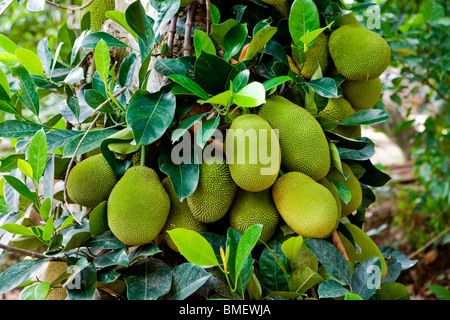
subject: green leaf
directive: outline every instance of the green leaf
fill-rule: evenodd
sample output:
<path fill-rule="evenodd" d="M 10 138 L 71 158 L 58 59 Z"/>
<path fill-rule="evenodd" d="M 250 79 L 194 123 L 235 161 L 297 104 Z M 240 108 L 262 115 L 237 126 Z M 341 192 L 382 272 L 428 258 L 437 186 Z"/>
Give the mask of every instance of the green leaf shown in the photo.
<path fill-rule="evenodd" d="M 263 85 L 265 89 L 265 91 L 268 91 L 288 81 L 293 80 L 288 76 L 277 76 L 279 77 L 272 78 L 264 82 Z"/>
<path fill-rule="evenodd" d="M 255 81 L 247 85 L 234 95 L 233 100 L 234 103 L 239 106 L 249 108 L 256 107 L 266 102 L 265 97 L 266 99 L 266 92 L 264 86 L 260 83 Z"/>
<path fill-rule="evenodd" d="M 94 58 L 95 56 L 95 63 L 97 71 L 104 83 L 107 83 L 110 67 L 110 57 L 109 48 L 105 41 L 104 40 L 100 40 L 97 45 L 95 49 Z"/>
<path fill-rule="evenodd" d="M 84 38 L 81 44 L 81 47 L 87 49 L 95 49 L 96 47 L 100 41 L 104 41 L 107 45 L 109 47 L 128 47 L 128 45 L 120 41 L 113 36 L 105 32 L 96 32 L 88 35 Z"/>
<path fill-rule="evenodd" d="M 256 224 L 247 229 L 242 236 L 240 240 L 236 250 L 235 267 L 235 282 L 236 282 L 243 268 L 243 267 L 251 253 L 254 247 L 258 241 L 262 230 L 262 225 Z"/>
<path fill-rule="evenodd" d="M 27 287 L 22 290 L 20 294 L 19 300 L 44 300 L 46 299 L 49 292 L 50 287 L 50 283 L 48 281 L 44 281 Z"/>
<path fill-rule="evenodd" d="M 89 216 L 89 228 L 93 236 L 96 236 L 105 232 L 110 229 L 109 228 L 107 221 L 107 217 L 106 213 L 107 203 L 106 201 L 103 201 L 92 210 Z"/>
<path fill-rule="evenodd" d="M 16 44 L 6 36 L 2 34 L 0 34 L 0 48 L 1 48 L 6 52 L 13 54 L 16 52 L 17 48 L 18 48 Z"/>
<path fill-rule="evenodd" d="M 353 293 L 347 292 L 345 295 L 344 301 L 345 300 L 365 300 L 363 299 L 359 296 L 358 295 Z"/>
<path fill-rule="evenodd" d="M 223 51 L 227 51 L 224 45 L 224 40 L 226 35 L 231 29 L 240 24 L 240 22 L 234 19 L 229 19 L 224 22 L 220 24 L 212 24 L 211 27 L 211 35 L 213 39 L 217 42 Z"/>
<path fill-rule="evenodd" d="M 58 230 L 62 230 L 66 228 L 72 224 L 74 220 L 73 216 L 71 215 L 70 215 L 66 217 L 64 221 L 58 228 Z"/>
<path fill-rule="evenodd" d="M 213 249 L 206 239 L 203 236 L 196 232 L 191 230 L 181 228 L 177 228 L 172 230 L 167 231 L 169 235 L 181 253 L 189 262 L 202 267 L 219 266 L 219 263 L 217 259 Z"/>
<path fill-rule="evenodd" d="M 107 249 L 111 250 L 116 249 L 126 248 L 127 246 L 117 239 L 111 231 L 108 231 L 104 233 L 93 237 L 84 244 L 85 246 L 93 248 Z"/>
<path fill-rule="evenodd" d="M 310 47 L 313 45 L 314 41 L 322 32 L 328 28 L 330 28 L 334 22 L 333 20 L 330 24 L 325 27 L 318 29 L 315 30 L 307 33 L 300 38 L 300 41 L 309 47 Z"/>
<path fill-rule="evenodd" d="M 161 33 L 162 28 L 168 24 L 173 16 L 177 13 L 180 7 L 180 2 L 177 0 L 167 0 L 163 1 L 157 0 L 150 0 L 150 3 L 153 8 L 156 9 L 156 13 L 155 20 L 153 25 L 153 29 L 156 36 L 160 36 L 160 31 Z"/>
<path fill-rule="evenodd" d="M 207 120 L 203 122 L 202 123 L 197 132 L 196 142 L 198 146 L 199 146 L 203 149 L 207 142 L 215 132 L 218 127 L 220 123 L 221 118 L 220 117 L 216 117 Z"/>
<path fill-rule="evenodd" d="M 36 85 L 32 79 L 29 73 L 24 66 L 20 65 L 11 68 L 13 75 L 19 78 L 21 85 L 21 93 L 19 97 L 20 101 L 31 111 L 38 117 L 39 115 L 39 107 L 40 109 L 39 97 Z"/>
<path fill-rule="evenodd" d="M 42 129 L 35 134 L 30 143 L 28 149 L 28 162 L 32 168 L 34 181 L 38 182 L 42 176 L 46 165 L 47 159 L 47 147 L 45 131 Z"/>
<path fill-rule="evenodd" d="M 303 240 L 308 248 L 330 274 L 340 281 L 350 286 L 350 281 L 351 277 L 349 268 L 347 263 L 345 259 L 335 246 L 328 242 L 322 239 L 311 238 Z"/>
<path fill-rule="evenodd" d="M 320 299 L 327 298 L 333 298 L 345 296 L 346 294 L 351 292 L 346 288 L 344 287 L 338 282 L 333 280 L 326 280 L 319 284 L 318 291 L 319 297 Z"/>
<path fill-rule="evenodd" d="M 176 74 L 185 75 L 186 73 L 186 69 L 185 65 L 182 61 L 175 59 L 160 59 L 158 60 L 157 60 L 154 66 L 155 70 L 159 73 L 165 76 L 170 76 L 168 75 Z"/>
<path fill-rule="evenodd" d="M 288 267 L 287 259 L 282 252 L 281 247 L 281 243 L 277 241 L 272 241 L 269 245 L 270 250 L 266 247 L 261 254 L 259 261 L 259 277 L 261 285 L 264 291 L 268 293 L 275 291 L 289 291 L 288 280 L 286 276 L 283 271 L 283 267 L 286 270 Z M 281 266 L 277 263 L 281 262 Z"/>
<path fill-rule="evenodd" d="M 385 246 L 382 246 L 379 248 L 383 256 L 387 259 L 389 259 L 391 255 L 392 256 L 398 261 L 401 263 L 402 269 L 403 270 L 409 269 L 410 268 L 415 265 L 418 261 L 419 260 L 413 260 L 409 259 L 406 255 L 394 248 Z"/>
<path fill-rule="evenodd" d="M 300 251 L 301 247 L 303 243 L 303 238 L 301 235 L 297 235 L 299 236 L 289 238 L 282 243 L 281 249 L 283 253 L 290 262 L 294 262 L 297 257 Z"/>
<path fill-rule="evenodd" d="M 390 117 L 390 114 L 383 110 L 379 109 L 369 109 L 367 110 L 361 110 L 357 112 L 353 115 L 346 119 L 340 122 L 340 125 L 344 126 L 367 125 L 375 124 L 387 121 Z"/>
<path fill-rule="evenodd" d="M 0 110 L 9 113 L 16 115 L 19 115 L 19 113 L 16 109 L 10 97 L 8 92 L 9 92 L 9 86 L 7 87 L 8 91 L 6 91 L 0 82 Z M 1 75 L 1 70 L 0 72 L 0 77 Z"/>
<path fill-rule="evenodd" d="M 26 161 L 22 159 L 18 159 L 17 164 L 20 171 L 28 177 L 31 178 L 33 178 L 33 170 L 30 164 Z"/>
<path fill-rule="evenodd" d="M 131 100 L 130 104 L 129 104 L 126 116 L 127 124 L 132 128 L 137 145 L 147 145 L 152 143 L 159 139 L 165 132 L 171 123 L 174 117 L 176 105 L 176 98 L 170 92 L 162 91 L 154 93 L 147 93 L 141 94 Z"/>
<path fill-rule="evenodd" d="M 0 86 L 6 94 L 4 94 L 4 96 L 10 97 L 10 93 L 9 82 L 3 70 L 0 67 Z M 0 94 L 0 98 L 3 99 L 3 94 L 1 96 Z M 0 92 L 1 94 L 1 90 Z"/>
<path fill-rule="evenodd" d="M 173 284 L 174 292 L 172 296 L 172 300 L 183 300 L 190 296 L 206 283 L 206 282 L 211 276 L 203 268 L 190 263 L 183 263 L 179 265 L 172 269 L 173 275 Z"/>
<path fill-rule="evenodd" d="M 163 261 L 152 258 L 151 258 L 138 261 L 126 269 L 122 274 L 127 286 L 127 298 L 130 300 L 156 300 L 170 291 L 172 284 L 172 271 Z"/>
<path fill-rule="evenodd" d="M 149 243 L 149 244 L 142 245 L 137 248 L 128 255 L 128 258 L 130 262 L 130 264 L 141 258 L 142 258 L 154 255 L 158 253 L 162 252 L 159 248 L 158 246 L 153 243 Z"/>
<path fill-rule="evenodd" d="M 410 295 L 408 290 L 406 286 L 403 284 L 395 282 L 387 282 L 385 283 L 381 283 L 380 287 L 376 292 L 374 296 L 375 300 L 410 300 Z M 434 293 L 433 289 L 430 288 L 433 292 Z"/>
<path fill-rule="evenodd" d="M 369 139 L 365 137 L 362 137 L 361 140 L 365 140 L 369 142 L 362 148 L 357 150 L 356 150 L 348 148 L 338 147 L 337 148 L 339 152 L 340 158 L 343 160 L 369 160 L 375 153 L 375 144 Z"/>
<path fill-rule="evenodd" d="M 246 69 L 237 74 L 232 81 L 233 90 L 232 95 L 236 94 L 239 90 L 243 89 L 248 83 L 250 75 L 250 70 Z"/>
<path fill-rule="evenodd" d="M 53 218 L 54 217 L 50 216 L 47 221 L 43 229 L 42 240 L 47 244 L 49 244 L 54 230 L 54 223 Z"/>
<path fill-rule="evenodd" d="M 34 195 L 23 182 L 13 176 L 7 175 L 6 175 L 2 177 L 4 177 L 6 181 L 12 188 L 18 192 L 32 203 L 36 203 L 36 200 Z"/>
<path fill-rule="evenodd" d="M 289 278 L 289 285 L 290 291 L 300 294 L 304 294 L 308 290 L 320 283 L 324 280 L 322 276 L 315 272 L 310 268 L 306 266 L 301 266 L 294 270 Z"/>
<path fill-rule="evenodd" d="M 186 76 L 177 74 L 173 74 L 166 76 L 170 79 L 184 87 L 187 90 L 193 94 L 201 98 L 206 100 L 210 97 L 206 91 L 200 86 L 195 82 Z"/>
<path fill-rule="evenodd" d="M 369 185 L 369 186 L 378 187 L 382 186 L 388 182 L 391 178 L 390 176 L 381 171 L 372 164 L 371 160 L 366 160 L 362 161 L 358 161 L 357 163 L 362 166 L 365 171 L 365 172 L 359 179 L 360 182 Z"/>
<path fill-rule="evenodd" d="M 216 49 L 214 44 L 210 37 L 203 31 L 198 29 L 194 31 L 194 47 L 196 55 L 197 60 L 201 54 L 202 51 L 206 52 L 213 55 L 216 55 Z"/>
<path fill-rule="evenodd" d="M 64 248 L 61 252 L 65 252 L 78 248 L 86 243 L 92 236 L 88 229 L 74 229 L 70 228 L 72 229 L 68 229 L 68 232 L 64 234 L 63 244 Z"/>
<path fill-rule="evenodd" d="M 111 251 L 103 255 L 97 257 L 93 259 L 93 264 L 98 268 L 106 268 L 112 266 L 128 266 L 130 262 L 128 258 L 128 256 L 124 248 L 115 251 Z"/>
<path fill-rule="evenodd" d="M 130 27 L 138 36 L 138 41 L 141 57 L 141 61 L 142 63 L 151 52 L 155 43 L 156 39 L 155 34 L 152 28 L 151 22 L 151 18 L 147 15 L 145 9 L 140 1 L 135 1 L 129 5 L 125 12 L 126 22 Z"/>
<path fill-rule="evenodd" d="M 350 189 L 347 186 L 340 182 L 335 180 L 330 179 L 329 181 L 330 181 L 338 193 L 338 194 L 340 198 L 344 203 L 348 204 L 352 197 Z"/>
<path fill-rule="evenodd" d="M 30 73 L 36 75 L 44 75 L 44 72 L 42 64 L 39 58 L 33 51 L 26 49 L 24 49 L 20 48 L 16 50 L 16 56 L 20 64 L 25 67 L 28 71 Z"/>
<path fill-rule="evenodd" d="M 291 7 L 290 14 L 288 19 L 288 23 L 289 31 L 293 41 L 298 48 L 303 49 L 304 43 L 300 39 L 308 33 L 320 28 L 320 23 L 318 10 L 315 4 L 312 0 L 295 0 Z"/>
<path fill-rule="evenodd" d="M 120 66 L 119 73 L 119 84 L 123 87 L 129 87 L 133 78 L 135 68 L 137 64 L 137 57 L 135 53 L 133 53 L 125 58 Z"/>
<path fill-rule="evenodd" d="M 41 217 L 45 220 L 47 220 L 49 216 L 52 209 L 52 200 L 51 198 L 47 198 L 42 202 L 39 212 Z"/>
<path fill-rule="evenodd" d="M 225 35 L 223 40 L 224 52 L 224 60 L 227 61 L 232 57 L 239 53 L 248 35 L 247 24 L 240 23 L 229 30 Z"/>
<path fill-rule="evenodd" d="M 173 133 L 171 137 L 172 143 L 173 143 L 179 140 L 196 122 L 200 121 L 201 118 L 207 114 L 205 113 L 201 113 L 184 119 Z"/>
<path fill-rule="evenodd" d="M 352 292 L 356 294 L 362 298 L 362 299 L 367 300 L 372 296 L 380 285 L 381 279 L 381 262 L 378 257 L 374 257 L 366 260 L 362 262 L 357 267 L 353 273 L 351 280 L 351 286 Z"/>
<path fill-rule="evenodd" d="M 95 295 L 97 282 L 97 271 L 94 265 L 90 264 L 84 268 L 77 274 L 76 281 L 76 285 L 72 288 L 69 286 L 66 287 L 68 296 L 70 300 L 93 300 Z"/>
<path fill-rule="evenodd" d="M 0 228 L 9 232 L 13 234 L 33 236 L 34 234 L 31 229 L 28 228 L 22 225 L 21 225 L 14 223 L 8 223 L 1 226 L 0 227 Z"/>
<path fill-rule="evenodd" d="M 197 60 L 195 64 L 194 71 L 195 82 L 207 92 L 214 95 L 218 94 L 224 91 L 227 85 L 228 76 L 232 69 L 232 66 L 220 57 L 202 51 L 201 55 Z"/>
<path fill-rule="evenodd" d="M 315 92 L 321 96 L 327 98 L 338 98 L 339 96 L 338 88 L 334 79 L 325 77 L 326 78 L 322 78 L 309 81 L 305 82 L 302 82 L 301 85 L 305 86 L 312 89 Z"/>
<path fill-rule="evenodd" d="M 273 36 L 274 36 L 278 29 L 275 27 L 267 27 L 263 29 L 260 29 L 252 39 L 248 48 L 245 58 L 245 60 L 249 60 L 256 56 L 257 53 L 265 47 L 265 46 Z"/>
<path fill-rule="evenodd" d="M 238 275 L 236 267 L 237 263 L 237 249 L 242 238 L 242 235 L 237 231 L 230 227 L 229 227 L 227 231 L 226 243 L 219 246 L 226 251 L 225 255 L 225 259 L 227 262 L 227 271 L 230 278 L 239 292 L 245 293 L 247 287 L 250 280 L 251 275 L 253 267 L 252 255 L 249 255 L 244 261 L 243 267 Z M 220 247 L 219 249 L 219 257 L 220 255 Z M 220 258 L 222 263 L 223 263 L 222 258 Z"/>
<path fill-rule="evenodd" d="M 77 153 L 79 155 L 84 154 L 97 148 L 100 147 L 101 143 L 117 131 L 114 130 L 100 129 L 98 130 L 94 130 L 89 132 L 86 137 Z M 81 139 L 85 132 L 83 130 L 83 134 L 79 135 L 75 135 L 75 137 L 66 143 L 63 153 L 63 158 L 72 157 Z"/>
<path fill-rule="evenodd" d="M 138 40 L 138 36 L 137 35 L 129 26 L 126 21 L 125 13 L 118 11 L 114 10 L 110 10 L 105 13 L 105 16 L 118 24 L 128 31 L 136 40 Z"/>
<path fill-rule="evenodd" d="M 38 271 L 47 260 L 45 259 L 27 259 L 29 260 L 24 260 L 13 265 L 4 271 L 0 276 L 0 294 L 5 293 L 15 288 L 21 284 L 31 279 Z"/>

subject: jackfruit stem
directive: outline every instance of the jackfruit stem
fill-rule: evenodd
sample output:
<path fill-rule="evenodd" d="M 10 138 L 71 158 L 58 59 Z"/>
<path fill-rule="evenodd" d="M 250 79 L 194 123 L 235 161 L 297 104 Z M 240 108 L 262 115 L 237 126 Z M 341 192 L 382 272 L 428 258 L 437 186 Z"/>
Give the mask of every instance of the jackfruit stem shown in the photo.
<path fill-rule="evenodd" d="M 72 6 L 68 7 L 57 4 L 49 0 L 45 0 L 46 3 L 57 8 L 69 11 L 77 11 L 82 10 L 92 4 L 94 0 L 90 0 L 83 5 L 79 7 L 74 7 Z"/>
<path fill-rule="evenodd" d="M 337 231 L 334 231 L 332 236 L 332 240 L 335 247 L 339 250 L 346 260 L 349 260 L 349 258 L 343 245 Z"/>

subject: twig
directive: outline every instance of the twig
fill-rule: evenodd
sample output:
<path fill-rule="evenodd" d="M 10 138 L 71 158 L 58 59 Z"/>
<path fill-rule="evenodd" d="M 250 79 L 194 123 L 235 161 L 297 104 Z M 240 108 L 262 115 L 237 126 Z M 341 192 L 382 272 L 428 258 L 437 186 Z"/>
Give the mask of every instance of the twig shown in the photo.
<path fill-rule="evenodd" d="M 343 245 L 337 231 L 334 231 L 332 236 L 332 240 L 335 247 L 339 250 L 346 260 L 349 260 L 349 258 Z"/>
<path fill-rule="evenodd" d="M 211 23 L 211 6 L 210 0 L 207 0 L 205 1 L 206 5 L 206 31 L 207 35 L 210 35 Z"/>
<path fill-rule="evenodd" d="M 414 252 L 409 255 L 408 256 L 409 259 L 411 259 L 419 253 L 435 242 L 441 237 L 445 234 L 450 231 L 450 226 L 430 240 L 421 247 Z"/>
<path fill-rule="evenodd" d="M 94 0 L 90 0 L 83 5 L 79 7 L 75 7 L 71 6 L 67 7 L 53 2 L 49 0 L 45 0 L 46 3 L 57 8 L 70 11 L 75 11 L 82 10 L 90 5 L 94 2 Z"/>
<path fill-rule="evenodd" d="M 187 14 L 185 26 L 185 33 L 184 40 L 183 55 L 186 56 L 190 55 L 192 47 L 191 40 L 192 27 L 194 18 L 194 15 L 196 7 L 196 2 L 194 1 L 187 6 Z"/>
<path fill-rule="evenodd" d="M 17 248 L 11 246 L 5 245 L 0 243 L 0 248 L 10 252 L 16 253 L 22 255 L 29 256 L 34 258 L 43 259 L 47 258 L 46 256 L 35 252 Z"/>
<path fill-rule="evenodd" d="M 168 36 L 168 40 L 167 45 L 168 45 L 167 50 L 167 57 L 171 58 L 172 56 L 173 58 L 173 48 L 174 40 L 176 32 L 176 28 L 178 17 L 177 15 L 174 15 L 172 18 Z"/>
<path fill-rule="evenodd" d="M 67 198 L 67 182 L 69 174 L 70 171 L 77 154 L 82 144 L 90 131 L 91 131 L 95 124 L 98 119 L 102 113 L 98 113 L 87 130 L 82 137 L 80 141 L 77 146 L 76 150 L 72 156 L 66 171 L 66 174 L 64 180 L 63 194 L 64 196 L 64 202 L 69 213 L 73 216 L 75 221 L 80 224 L 81 224 L 81 222 L 77 220 L 69 208 Z M 94 110 L 91 116 L 92 116 L 110 102 L 112 101 L 112 98 L 110 97 L 100 105 Z M 117 92 L 113 95 L 114 98 L 120 95 L 127 90 L 127 87 L 123 87 L 122 89 Z"/>

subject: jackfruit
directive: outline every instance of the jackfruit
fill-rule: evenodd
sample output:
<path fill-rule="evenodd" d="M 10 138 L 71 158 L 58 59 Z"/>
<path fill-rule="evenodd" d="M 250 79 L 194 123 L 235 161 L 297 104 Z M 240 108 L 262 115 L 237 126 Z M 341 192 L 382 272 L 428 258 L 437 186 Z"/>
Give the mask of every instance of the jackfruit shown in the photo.
<path fill-rule="evenodd" d="M 158 152 L 156 146 L 152 144 L 150 145 L 145 146 L 145 166 L 149 167 L 155 170 L 159 168 L 158 163 Z M 132 159 L 132 165 L 135 166 L 139 166 L 141 161 L 141 157 L 142 149 L 140 149 L 135 153 L 133 154 Z"/>
<path fill-rule="evenodd" d="M 346 180 L 337 169 L 333 168 L 330 171 L 327 177 L 329 180 L 333 180 L 341 183 L 345 185 L 350 190 L 351 196 L 351 200 L 347 204 L 341 200 L 342 209 L 341 214 L 341 218 L 345 217 L 353 212 L 358 209 L 362 201 L 362 190 L 361 185 L 349 166 L 346 163 L 342 162 L 342 166 L 343 172 L 350 177 Z"/>
<path fill-rule="evenodd" d="M 255 114 L 243 114 L 234 119 L 228 131 L 225 143 L 226 155 L 229 168 L 232 178 L 239 187 L 247 191 L 254 192 L 258 192 L 266 189 L 272 186 L 278 176 L 281 160 L 280 144 L 276 135 L 267 121 Z"/>
<path fill-rule="evenodd" d="M 390 61 L 390 47 L 384 38 L 374 32 L 355 24 L 349 24 L 341 27 L 332 32 L 329 39 L 329 52 L 339 73 L 347 79 L 354 80 L 367 80 L 374 79 L 380 76 L 388 66 Z"/>
<path fill-rule="evenodd" d="M 356 111 L 369 109 L 374 107 L 379 100 L 382 91 L 382 87 L 381 83 L 380 78 L 375 78 L 375 79 L 364 81 L 347 80 L 341 84 L 342 91 L 345 98 L 351 105 Z"/>
<path fill-rule="evenodd" d="M 162 184 L 164 188 L 169 196 L 170 200 L 170 209 L 168 217 L 165 225 L 163 229 L 164 233 L 164 239 L 168 246 L 173 250 L 179 252 L 179 251 L 175 244 L 172 240 L 167 231 L 177 228 L 182 228 L 192 230 L 201 233 L 206 231 L 206 225 L 202 223 L 195 219 L 190 210 L 186 199 L 180 200 L 177 195 L 171 182 L 169 177 L 167 177 L 162 180 Z"/>
<path fill-rule="evenodd" d="M 230 226 L 242 234 L 250 227 L 256 224 L 260 224 L 263 226 L 260 237 L 265 243 L 274 235 L 279 219 L 279 215 L 272 198 L 271 188 L 267 189 L 259 192 L 250 192 L 243 190 L 239 190 L 236 195 L 232 205 L 229 211 L 229 216 Z"/>
<path fill-rule="evenodd" d="M 225 161 L 212 157 L 206 157 L 200 165 L 199 181 L 195 192 L 186 198 L 188 206 L 191 211 L 194 218 L 203 223 L 211 223 L 217 221 L 223 217 L 231 206 L 237 187 L 231 176 L 229 168 Z"/>
<path fill-rule="evenodd" d="M 99 154 L 85 159 L 71 169 L 67 181 L 67 194 L 69 198 L 77 204 L 91 208 L 95 207 L 100 203 L 108 199 L 109 194 L 117 182 L 117 180 L 114 172 L 102 154 Z"/>
<path fill-rule="evenodd" d="M 85 13 L 90 12 L 90 30 L 93 32 L 100 31 L 102 28 L 104 23 L 107 19 L 106 15 L 105 15 L 107 11 L 115 10 L 115 0 L 94 0 L 91 4 L 82 11 L 82 15 L 87 14 Z"/>
<path fill-rule="evenodd" d="M 313 270 L 314 272 L 318 272 L 318 260 L 307 247 L 306 245 L 302 244 L 302 245 L 298 254 L 296 258 L 293 263 L 294 270 L 300 267 L 301 266 L 306 266 Z"/>
<path fill-rule="evenodd" d="M 113 234 L 121 241 L 125 244 L 131 246 L 136 246 L 148 243 L 154 240 L 161 231 L 167 220 L 170 208 L 170 200 L 168 195 L 154 170 L 150 168 L 142 166 L 135 166 L 128 169 L 113 189 L 108 199 L 107 206 L 107 216 L 108 224 Z"/>
<path fill-rule="evenodd" d="M 328 99 L 327 106 L 316 115 L 319 117 L 338 121 L 342 121 L 355 114 L 355 110 L 354 110 L 349 102 L 343 97 L 333 98 Z M 338 126 L 332 131 L 343 136 L 356 138 L 361 137 L 361 126 Z"/>
<path fill-rule="evenodd" d="M 329 172 L 331 160 L 328 143 L 325 135 L 318 121 L 307 111 L 303 108 L 293 103 L 281 96 L 274 96 L 267 99 L 267 101 L 260 109 L 258 114 L 270 123 L 273 129 L 279 129 L 279 138 L 281 150 L 281 160 L 282 166 L 285 171 L 297 171 L 305 174 L 316 180 L 323 178 Z"/>
<path fill-rule="evenodd" d="M 338 228 L 342 213 L 342 206 L 340 197 L 335 187 L 328 181 L 326 177 L 322 178 L 318 182 L 329 190 L 335 199 L 338 211 L 338 213 L 335 226 L 329 236 Z"/>
<path fill-rule="evenodd" d="M 338 216 L 338 209 L 335 199 L 329 190 L 306 175 L 299 172 L 288 172 L 277 179 L 272 190 L 274 202 L 281 216 L 288 226 L 295 232 L 305 238 L 325 238 L 332 232 L 335 227 Z"/>
<path fill-rule="evenodd" d="M 35 275 L 35 280 L 44 281 L 51 283 L 57 279 L 61 274 L 67 270 L 68 266 L 65 260 L 50 260 L 43 265 Z M 51 288 L 46 299 L 47 300 L 63 300 L 67 297 L 67 293 L 65 288 L 53 287 L 55 288 Z"/>
<path fill-rule="evenodd" d="M 380 251 L 378 247 L 374 242 L 362 229 L 355 225 L 348 223 L 344 224 L 352 236 L 355 244 L 359 246 L 360 252 L 358 252 L 355 246 L 338 230 L 338 234 L 347 254 L 348 258 L 353 262 L 357 261 L 362 262 L 372 257 L 378 257 L 381 262 L 381 279 L 385 278 L 387 271 L 387 267 L 385 259 Z"/>
<path fill-rule="evenodd" d="M 285 3 L 288 1 L 286 0 L 261 0 L 262 2 L 272 5 L 279 5 L 283 3 Z"/>
<path fill-rule="evenodd" d="M 353 14 L 350 13 L 350 14 L 343 15 L 340 20 L 340 27 L 344 26 L 345 25 L 351 25 L 349 24 L 357 25 L 363 27 Z"/>
<path fill-rule="evenodd" d="M 184 7 L 191 3 L 193 0 L 181 0 L 180 5 L 180 7 Z"/>
<path fill-rule="evenodd" d="M 315 40 L 313 44 L 306 52 L 306 59 L 304 64 L 302 68 L 298 62 L 297 63 L 298 68 L 301 69 L 301 76 L 307 80 L 311 79 L 314 74 L 320 65 L 322 72 L 325 73 L 329 65 L 328 40 L 327 36 L 322 32 Z"/>

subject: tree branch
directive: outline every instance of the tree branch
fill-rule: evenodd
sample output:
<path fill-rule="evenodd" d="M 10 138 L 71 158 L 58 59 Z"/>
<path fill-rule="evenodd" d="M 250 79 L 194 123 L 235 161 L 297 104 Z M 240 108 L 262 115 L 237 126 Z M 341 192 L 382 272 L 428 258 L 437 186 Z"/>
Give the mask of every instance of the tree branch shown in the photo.
<path fill-rule="evenodd" d="M 207 35 L 210 35 L 211 23 L 211 6 L 210 0 L 207 0 L 205 1 L 206 5 L 206 31 Z"/>
<path fill-rule="evenodd" d="M 349 258 L 344 247 L 338 234 L 336 230 L 334 233 L 333 231 L 332 239 L 334 246 L 339 250 L 346 260 L 349 260 Z"/>
<path fill-rule="evenodd" d="M 190 55 L 192 47 L 191 40 L 192 27 L 193 23 L 196 6 L 196 1 L 191 2 L 187 7 L 187 14 L 185 26 L 185 33 L 184 40 L 183 55 L 186 56 Z"/>
<path fill-rule="evenodd" d="M 35 252 L 21 249 L 10 246 L 0 243 L 0 249 L 4 249 L 4 250 L 22 255 L 29 256 L 34 258 L 43 259 L 47 258 L 46 256 Z"/>
<path fill-rule="evenodd" d="M 167 52 L 167 57 L 171 58 L 172 56 L 173 58 L 173 48 L 174 40 L 176 32 L 176 28 L 178 17 L 177 15 L 174 15 L 172 18 L 171 22 L 168 36 L 168 40 L 167 45 L 168 43 Z"/>
<path fill-rule="evenodd" d="M 69 7 L 63 6 L 59 4 L 53 2 L 49 0 L 45 0 L 46 3 L 57 8 L 69 11 L 75 11 L 82 10 L 90 5 L 94 2 L 94 0 L 90 0 L 83 5 L 79 7 L 75 7 L 71 6 Z"/>

